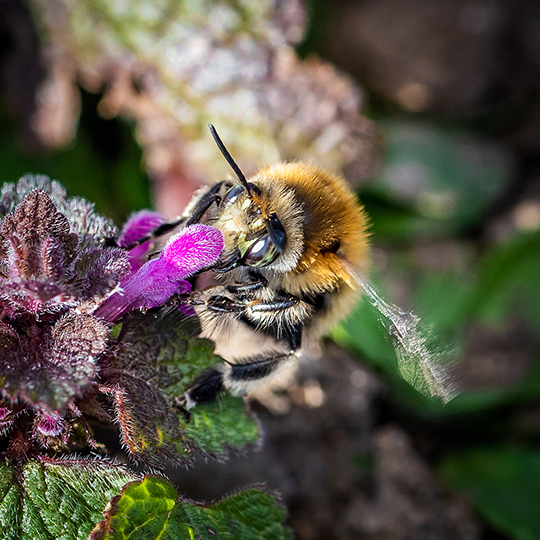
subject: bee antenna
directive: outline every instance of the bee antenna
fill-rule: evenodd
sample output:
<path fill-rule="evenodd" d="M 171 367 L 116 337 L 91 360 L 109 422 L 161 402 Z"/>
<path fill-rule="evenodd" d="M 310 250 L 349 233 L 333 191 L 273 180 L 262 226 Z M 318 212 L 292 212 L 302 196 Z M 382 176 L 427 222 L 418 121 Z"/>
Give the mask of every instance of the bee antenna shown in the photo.
<path fill-rule="evenodd" d="M 241 184 L 245 189 L 247 193 L 251 198 L 252 195 L 252 190 L 247 181 L 244 175 L 237 164 L 234 160 L 231 155 L 226 148 L 224 144 L 218 134 L 214 126 L 210 123 L 208 125 L 211 133 L 218 148 L 230 166 L 233 170 L 239 180 Z"/>

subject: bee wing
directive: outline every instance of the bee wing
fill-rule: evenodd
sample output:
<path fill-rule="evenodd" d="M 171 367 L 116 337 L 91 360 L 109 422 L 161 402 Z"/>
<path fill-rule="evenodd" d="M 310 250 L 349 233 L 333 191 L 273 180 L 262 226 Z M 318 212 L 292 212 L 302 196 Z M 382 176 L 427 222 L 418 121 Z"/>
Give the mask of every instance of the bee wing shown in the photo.
<path fill-rule="evenodd" d="M 457 355 L 455 348 L 440 342 L 432 326 L 426 324 L 415 314 L 411 311 L 405 311 L 393 304 L 387 303 L 380 296 L 364 276 L 350 268 L 347 269 L 353 281 L 350 286 L 360 285 L 371 303 L 383 317 L 380 321 L 392 337 L 397 356 L 398 366 L 402 375 L 407 382 L 420 392 L 431 397 L 439 397 L 446 403 L 456 396 L 458 392 L 452 372 L 456 364 Z"/>

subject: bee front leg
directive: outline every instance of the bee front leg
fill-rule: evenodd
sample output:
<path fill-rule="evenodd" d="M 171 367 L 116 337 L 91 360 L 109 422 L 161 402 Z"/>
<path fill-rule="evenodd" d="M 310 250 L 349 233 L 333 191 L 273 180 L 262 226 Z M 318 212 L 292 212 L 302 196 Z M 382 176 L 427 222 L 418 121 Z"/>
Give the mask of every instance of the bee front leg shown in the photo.
<path fill-rule="evenodd" d="M 272 313 L 280 312 L 294 307 L 299 303 L 299 299 L 295 296 L 289 295 L 283 298 L 279 298 L 270 301 L 256 300 L 237 300 L 226 296 L 218 295 L 209 297 L 205 302 L 206 307 L 214 312 L 237 313 L 244 313 L 248 316 L 257 314 Z"/>
<path fill-rule="evenodd" d="M 222 181 L 215 184 L 200 198 L 191 215 L 185 224 L 188 226 L 199 222 L 210 207 L 215 203 L 219 205 L 221 198 L 218 193 L 222 186 L 227 184 L 227 181 Z"/>
<path fill-rule="evenodd" d="M 226 288 L 229 293 L 238 295 L 241 297 L 248 297 L 252 295 L 256 292 L 268 286 L 268 281 L 263 276 L 259 275 L 252 275 L 253 280 L 247 283 L 243 283 L 232 285 L 228 285 Z"/>
<path fill-rule="evenodd" d="M 132 249 L 150 240 L 159 238 L 171 232 L 182 224 L 186 227 L 199 222 L 207 211 L 214 203 L 218 205 L 222 201 L 218 191 L 228 182 L 222 181 L 215 184 L 210 188 L 196 201 L 193 209 L 191 215 L 183 215 L 172 221 L 163 223 L 145 235 L 139 238 L 131 245 L 127 246 L 128 249 Z M 104 243 L 108 246 L 117 245 L 115 239 L 106 238 Z"/>

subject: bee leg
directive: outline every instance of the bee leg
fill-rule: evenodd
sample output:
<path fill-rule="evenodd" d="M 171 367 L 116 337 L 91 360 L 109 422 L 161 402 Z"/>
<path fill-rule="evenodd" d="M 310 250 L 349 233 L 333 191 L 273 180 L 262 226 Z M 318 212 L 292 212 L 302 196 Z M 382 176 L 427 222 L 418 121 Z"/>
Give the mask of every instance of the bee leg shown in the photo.
<path fill-rule="evenodd" d="M 232 294 L 237 294 L 242 297 L 251 295 L 251 294 L 264 288 L 268 286 L 268 281 L 263 276 L 259 275 L 254 275 L 254 280 L 248 283 L 244 283 L 236 285 L 230 285 L 226 287 L 227 291 Z"/>
<path fill-rule="evenodd" d="M 189 303 L 192 305 L 203 305 L 211 311 L 222 313 L 235 313 L 247 315 L 249 313 L 253 314 L 272 313 L 283 311 L 294 307 L 299 303 L 299 299 L 292 295 L 287 295 L 270 301 L 242 299 L 238 300 L 222 295 L 213 295 L 205 299 L 199 299 L 197 293 L 190 297 Z"/>
<path fill-rule="evenodd" d="M 270 312 L 273 313 L 287 310 L 297 306 L 300 301 L 298 297 L 285 293 L 283 293 L 274 300 L 269 301 L 259 300 L 254 300 L 246 304 L 247 311 L 254 314 L 258 314 Z"/>
<path fill-rule="evenodd" d="M 302 337 L 303 323 L 298 323 L 290 327 L 287 327 L 285 330 L 290 347 L 292 352 L 297 352 L 301 347 Z"/>
<path fill-rule="evenodd" d="M 266 354 L 245 358 L 238 363 L 232 363 L 228 362 L 208 368 L 199 374 L 189 389 L 178 400 L 179 404 L 189 410 L 198 403 L 213 401 L 223 390 L 228 390 L 235 395 L 243 395 L 258 383 L 276 373 L 286 362 L 294 357 L 301 346 L 303 324 L 299 322 L 292 325 L 287 325 L 281 331 L 282 336 L 278 340 L 286 340 L 290 347 L 289 352 L 270 355 Z M 204 302 L 205 306 L 211 311 L 222 313 L 229 313 L 240 314 L 242 320 L 253 323 L 246 318 L 248 312 L 255 313 L 282 312 L 295 307 L 299 301 L 297 297 L 281 292 L 281 296 L 272 301 L 239 301 L 220 295 L 213 295 Z"/>
<path fill-rule="evenodd" d="M 199 222 L 213 203 L 219 204 L 221 198 L 218 193 L 222 186 L 228 182 L 223 181 L 215 184 L 199 199 L 190 217 L 183 216 L 173 221 L 161 224 L 149 233 L 138 240 L 127 248 L 132 249 L 154 238 L 158 238 L 174 229 L 184 222 L 186 227 Z M 110 245 L 111 239 L 106 238 L 106 246 Z"/>
<path fill-rule="evenodd" d="M 228 182 L 222 181 L 213 185 L 201 198 L 198 202 L 190 218 L 187 220 L 186 225 L 187 226 L 197 223 L 201 220 L 203 216 L 213 203 L 219 204 L 221 202 L 221 198 L 218 193 L 222 186 Z"/>
<path fill-rule="evenodd" d="M 230 390 L 233 394 L 237 395 L 246 393 L 254 383 L 260 382 L 274 374 L 284 365 L 286 361 L 293 358 L 296 351 L 290 351 L 288 352 L 269 356 L 261 355 L 245 359 L 240 363 L 230 365 L 229 371 L 225 374 L 224 381 L 224 386 Z"/>
<path fill-rule="evenodd" d="M 213 286 L 209 288 L 193 292 L 183 297 L 190 305 L 207 305 L 213 311 L 236 313 L 245 310 L 247 301 L 251 299 L 254 293 L 266 287 L 268 282 L 264 277 L 256 275 L 253 282 L 224 286 Z M 236 301 L 229 297 L 217 294 L 218 292 L 227 293 L 233 296 L 237 296 L 239 300 Z"/>
<path fill-rule="evenodd" d="M 198 403 L 202 403 L 212 401 L 224 390 L 224 375 L 222 370 L 220 370 L 221 366 L 216 366 L 205 369 L 201 372 L 193 382 L 190 388 L 181 396 L 176 399 L 177 404 L 183 409 L 188 411 Z"/>
<path fill-rule="evenodd" d="M 164 223 L 153 230 L 145 236 L 137 240 L 134 246 L 130 246 L 130 249 L 137 246 L 142 244 L 147 241 L 153 238 L 157 238 L 171 231 L 186 219 L 182 217 L 170 222 Z"/>
<path fill-rule="evenodd" d="M 269 356 L 261 355 L 243 359 L 241 363 L 235 364 L 227 363 L 209 368 L 200 373 L 191 386 L 184 394 L 177 399 L 178 405 L 188 410 L 198 404 L 215 400 L 219 394 L 228 389 L 234 395 L 242 395 L 249 391 L 256 383 L 262 381 L 277 372 L 286 362 L 294 357 L 296 351 Z"/>

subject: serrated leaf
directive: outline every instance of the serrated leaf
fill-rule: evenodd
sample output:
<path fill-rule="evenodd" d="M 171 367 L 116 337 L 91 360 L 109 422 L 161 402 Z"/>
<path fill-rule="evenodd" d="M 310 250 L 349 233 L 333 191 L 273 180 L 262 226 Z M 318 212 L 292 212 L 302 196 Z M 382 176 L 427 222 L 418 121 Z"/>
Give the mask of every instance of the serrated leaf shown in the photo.
<path fill-rule="evenodd" d="M 121 467 L 105 461 L 41 461 L 33 460 L 28 462 L 20 469 L 7 462 L 0 463 L 0 537 L 5 540 L 81 540 L 86 539 L 97 521 L 102 519 L 103 506 L 114 496 L 119 493 L 125 484 L 133 480 L 136 476 Z"/>
<path fill-rule="evenodd" d="M 162 465 L 165 458 L 178 462 L 190 461 L 194 452 L 219 458 L 258 441 L 258 427 L 253 417 L 247 413 L 243 400 L 226 395 L 211 403 L 198 405 L 189 414 L 176 405 L 175 399 L 187 390 L 195 378 L 203 369 L 223 361 L 213 353 L 214 346 L 211 341 L 203 339 L 188 339 L 191 321 L 175 307 L 145 313 L 135 313 L 125 322 L 119 337 L 123 347 L 111 361 L 109 369 L 104 372 L 103 377 L 117 391 L 114 403 L 124 443 L 132 456 L 156 466 Z"/>
<path fill-rule="evenodd" d="M 204 453 L 216 457 L 224 457 L 229 450 L 240 449 L 248 443 L 256 444 L 259 434 L 258 426 L 251 415 L 246 414 L 242 400 L 227 394 L 214 402 L 199 405 L 191 411 L 191 417 L 187 433 L 188 437 L 196 443 L 198 448 Z"/>
<path fill-rule="evenodd" d="M 525 449 L 485 447 L 463 452 L 447 457 L 442 464 L 442 472 L 447 483 L 454 488 L 465 491 L 476 508 L 498 530 L 516 540 L 540 540 L 540 515 L 537 496 L 540 492 L 540 452 Z"/>
<path fill-rule="evenodd" d="M 104 514 L 106 519 L 98 524 L 89 540 L 143 540 L 191 540 L 195 539 L 202 540 L 228 539 L 241 540 L 285 540 L 291 538 L 290 534 L 282 525 L 286 512 L 279 504 L 275 496 L 260 489 L 250 489 L 236 494 L 221 501 L 206 506 L 181 499 L 172 485 L 165 478 L 149 476 L 143 480 L 130 483 L 122 490 L 122 495 L 114 498 Z"/>

